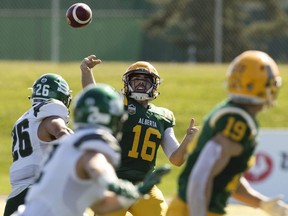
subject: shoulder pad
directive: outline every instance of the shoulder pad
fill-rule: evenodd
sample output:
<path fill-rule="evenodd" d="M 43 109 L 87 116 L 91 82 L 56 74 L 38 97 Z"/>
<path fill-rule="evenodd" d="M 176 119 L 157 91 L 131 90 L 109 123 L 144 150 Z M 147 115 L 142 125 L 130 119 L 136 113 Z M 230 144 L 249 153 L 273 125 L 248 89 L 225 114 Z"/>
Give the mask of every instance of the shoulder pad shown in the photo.
<path fill-rule="evenodd" d="M 256 136 L 257 132 L 257 127 L 253 119 L 250 114 L 249 114 L 244 110 L 240 108 L 234 107 L 227 107 L 222 109 L 221 109 L 212 116 L 209 122 L 209 124 L 211 127 L 215 127 L 215 125 L 219 119 L 225 115 L 230 114 L 238 115 L 242 117 L 246 122 L 250 129 L 253 136 Z"/>
<path fill-rule="evenodd" d="M 149 104 L 150 107 L 153 112 L 156 113 L 164 118 L 169 121 L 172 122 L 173 125 L 175 125 L 175 121 L 176 121 L 174 114 L 172 111 L 166 108 L 162 107 L 156 107 L 155 105 L 151 104 Z"/>
<path fill-rule="evenodd" d="M 65 123 L 68 124 L 70 118 L 69 115 L 69 111 L 67 108 L 61 101 L 57 100 L 48 100 L 50 101 L 46 101 L 33 106 L 34 116 L 39 120 L 52 116 L 58 116 L 64 119 Z"/>
<path fill-rule="evenodd" d="M 79 136 L 75 140 L 74 147 L 81 149 L 84 151 L 87 150 L 94 150 L 103 154 L 110 158 L 111 161 L 114 166 L 118 166 L 120 162 L 120 154 L 121 150 L 117 140 L 116 141 L 115 137 L 105 131 L 103 131 L 100 129 L 96 131 L 92 131 L 88 129 L 87 132 L 85 132 Z"/>

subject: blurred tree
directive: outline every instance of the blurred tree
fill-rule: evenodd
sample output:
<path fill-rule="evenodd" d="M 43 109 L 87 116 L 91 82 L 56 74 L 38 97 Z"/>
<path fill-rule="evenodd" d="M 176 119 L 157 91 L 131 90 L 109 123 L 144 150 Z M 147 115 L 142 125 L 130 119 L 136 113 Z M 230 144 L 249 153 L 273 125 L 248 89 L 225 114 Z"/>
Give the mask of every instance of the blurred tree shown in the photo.
<path fill-rule="evenodd" d="M 144 21 L 143 26 L 149 37 L 160 38 L 166 41 L 169 41 L 180 47 L 185 47 L 187 50 L 187 60 L 189 57 L 189 51 L 192 47 L 196 52 L 195 57 L 198 62 L 209 62 L 213 61 L 214 55 L 214 15 L 215 1 L 207 0 L 180 0 L 176 1 L 170 0 L 147 0 L 155 5 L 156 9 L 148 19 Z M 285 1 L 281 0 L 244 0 L 240 1 L 236 0 L 223 0 L 223 61 L 230 61 L 241 52 L 247 49 L 259 49 L 267 51 L 269 44 L 277 38 L 287 38 L 287 31 L 283 31 L 287 26 L 287 16 L 283 6 Z"/>

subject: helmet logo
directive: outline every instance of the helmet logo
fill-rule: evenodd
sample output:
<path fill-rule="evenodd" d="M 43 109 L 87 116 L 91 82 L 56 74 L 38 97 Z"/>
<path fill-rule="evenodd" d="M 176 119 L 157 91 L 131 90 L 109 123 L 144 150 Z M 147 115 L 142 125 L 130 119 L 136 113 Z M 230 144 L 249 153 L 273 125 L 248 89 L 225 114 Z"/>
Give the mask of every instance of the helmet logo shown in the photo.
<path fill-rule="evenodd" d="M 42 83 L 46 83 L 47 82 L 47 78 L 45 77 L 43 77 L 40 82 Z"/>
<path fill-rule="evenodd" d="M 102 113 L 100 112 L 98 107 L 96 106 L 95 105 L 95 99 L 90 97 L 89 97 L 85 100 L 84 104 L 88 107 L 88 113 L 87 122 L 93 124 L 101 123 L 102 124 L 109 124 L 110 120 L 111 122 L 111 117 L 110 115 L 106 113 Z"/>
<path fill-rule="evenodd" d="M 103 125 L 109 124 L 111 120 L 111 116 L 109 114 L 103 113 L 100 112 L 98 107 L 94 106 L 90 106 L 92 107 L 89 107 L 89 114 L 87 118 L 87 122 L 93 124 L 98 124 L 96 123 L 105 124 Z"/>

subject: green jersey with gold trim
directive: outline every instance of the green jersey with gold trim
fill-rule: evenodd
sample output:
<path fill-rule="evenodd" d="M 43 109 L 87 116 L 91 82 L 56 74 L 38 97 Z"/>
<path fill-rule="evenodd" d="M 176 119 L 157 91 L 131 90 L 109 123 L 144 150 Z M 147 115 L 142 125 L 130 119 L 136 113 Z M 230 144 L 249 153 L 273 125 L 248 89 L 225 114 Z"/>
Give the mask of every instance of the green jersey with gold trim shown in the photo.
<path fill-rule="evenodd" d="M 120 144 L 122 153 L 121 154 L 121 166 L 116 170 L 119 178 L 126 179 L 133 182 L 142 181 L 145 175 L 150 170 L 154 168 L 158 149 L 163 137 L 164 131 L 169 127 L 173 127 L 175 124 L 175 119 L 173 114 L 170 110 L 150 104 L 146 108 L 133 99 L 124 97 L 124 104 L 129 116 L 127 121 L 125 122 L 122 130 L 123 134 Z"/>
<path fill-rule="evenodd" d="M 198 135 L 188 148 L 190 153 L 185 166 L 178 179 L 178 195 L 182 200 L 186 201 L 187 185 L 190 174 L 202 150 L 208 141 L 218 133 L 221 133 L 233 141 L 240 143 L 243 147 L 243 152 L 238 156 L 232 158 L 222 172 L 215 177 L 213 181 L 213 186 L 211 198 L 209 205 L 209 212 L 220 214 L 224 214 L 227 201 L 231 194 L 237 187 L 241 174 L 249 168 L 249 161 L 254 151 L 256 144 L 256 137 L 258 133 L 258 124 L 255 118 L 252 117 L 246 110 L 230 101 L 224 101 L 216 107 L 205 117 L 203 127 Z"/>

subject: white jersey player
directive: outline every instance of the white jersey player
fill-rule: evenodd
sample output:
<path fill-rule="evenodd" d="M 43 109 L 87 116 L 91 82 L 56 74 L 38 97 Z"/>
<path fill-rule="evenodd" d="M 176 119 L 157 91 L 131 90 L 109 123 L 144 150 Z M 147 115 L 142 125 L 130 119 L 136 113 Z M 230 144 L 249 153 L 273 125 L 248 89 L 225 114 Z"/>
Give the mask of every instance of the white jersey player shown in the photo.
<path fill-rule="evenodd" d="M 76 100 L 74 107 L 74 121 L 75 133 L 69 136 L 59 139 L 60 144 L 51 153 L 51 157 L 47 160 L 37 181 L 29 191 L 25 199 L 25 206 L 21 206 L 15 215 L 28 216 L 77 216 L 82 215 L 89 206 L 97 214 L 108 213 L 130 205 L 143 194 L 147 193 L 155 183 L 159 182 L 162 175 L 168 172 L 167 170 L 161 171 L 156 174 L 145 183 L 138 187 L 129 182 L 118 179 L 115 172 L 114 168 L 119 165 L 120 159 L 120 148 L 118 142 L 121 126 L 125 119 L 126 114 L 123 105 L 123 101 L 119 94 L 109 86 L 104 84 L 99 84 L 86 87 L 79 95 Z"/>
<path fill-rule="evenodd" d="M 13 162 L 10 168 L 10 180 L 12 188 L 12 192 L 9 194 L 5 208 L 4 216 L 10 215 L 16 210 L 19 205 L 24 203 L 24 198 L 28 189 L 35 182 L 35 177 L 38 172 L 42 162 L 48 155 L 54 141 L 63 135 L 72 133 L 72 130 L 67 127 L 69 120 L 69 112 L 68 108 L 71 100 L 70 90 L 66 81 L 59 75 L 49 73 L 51 74 L 45 74 L 35 81 L 32 88 L 33 92 L 31 97 L 32 107 L 19 118 L 15 123 L 12 130 L 12 150 Z"/>

